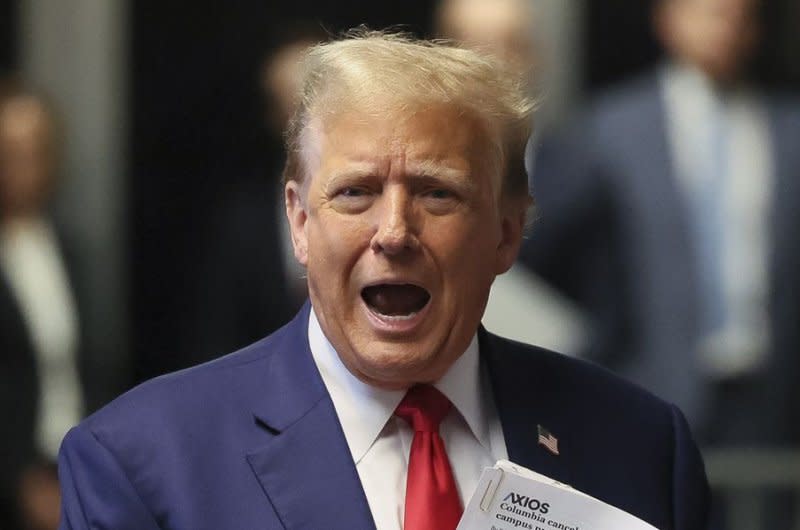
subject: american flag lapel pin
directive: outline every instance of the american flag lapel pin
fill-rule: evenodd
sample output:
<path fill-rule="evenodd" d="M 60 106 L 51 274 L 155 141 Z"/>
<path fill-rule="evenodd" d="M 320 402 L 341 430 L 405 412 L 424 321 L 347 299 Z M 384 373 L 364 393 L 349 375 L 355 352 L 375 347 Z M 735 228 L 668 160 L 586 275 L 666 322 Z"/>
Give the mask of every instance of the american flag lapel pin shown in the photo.
<path fill-rule="evenodd" d="M 558 439 L 554 436 L 545 428 L 541 425 L 537 425 L 538 437 L 538 443 L 546 448 L 551 454 L 558 456 L 559 454 L 558 443 Z"/>

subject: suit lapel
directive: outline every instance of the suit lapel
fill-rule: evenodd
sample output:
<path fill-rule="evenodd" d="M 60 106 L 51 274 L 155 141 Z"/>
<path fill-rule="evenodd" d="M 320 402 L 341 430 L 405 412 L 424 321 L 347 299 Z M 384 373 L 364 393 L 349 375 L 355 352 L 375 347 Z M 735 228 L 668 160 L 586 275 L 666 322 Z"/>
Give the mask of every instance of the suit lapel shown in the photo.
<path fill-rule="evenodd" d="M 519 352 L 511 348 L 504 348 L 499 343 L 500 339 L 481 328 L 479 335 L 481 356 L 488 369 L 496 405 L 500 418 L 509 458 L 513 462 L 538 472 L 566 484 L 571 484 L 571 475 L 568 463 L 570 459 L 570 434 L 567 423 L 557 407 L 558 389 L 550 388 L 554 385 L 542 372 L 534 367 L 529 352 Z M 547 429 L 558 441 L 559 455 L 556 455 L 539 443 L 538 425 Z M 520 353 L 527 354 L 524 359 Z"/>
<path fill-rule="evenodd" d="M 679 328 L 669 331 L 678 336 L 691 335 L 696 324 L 693 312 L 695 292 L 694 252 L 690 227 L 691 209 L 683 192 L 677 165 L 674 160 L 663 90 L 658 75 L 648 77 L 632 99 L 635 103 L 628 107 L 621 128 L 631 131 L 617 147 L 616 163 L 625 163 L 625 171 L 620 171 L 617 193 L 622 199 L 621 209 L 626 219 L 625 232 L 633 236 L 633 242 L 626 247 L 639 249 L 635 255 L 625 256 L 625 260 L 635 265 L 630 272 L 637 298 L 634 311 L 657 311 L 661 305 L 658 301 L 671 301 L 670 306 L 683 308 L 681 315 L 649 315 Z"/>
<path fill-rule="evenodd" d="M 651 235 L 656 228 L 660 236 L 658 245 L 684 256 L 691 252 L 689 239 L 686 235 L 689 230 L 688 221 L 690 208 L 681 189 L 681 185 L 670 139 L 666 105 L 658 79 L 654 77 L 650 79 L 651 85 L 644 91 L 640 105 L 634 109 L 636 115 L 631 115 L 631 120 L 639 125 L 635 130 L 636 141 L 626 144 L 630 150 L 624 156 L 634 164 L 631 173 L 635 180 L 632 190 L 631 202 L 644 205 L 645 211 L 655 225 L 645 227 Z M 671 237 L 670 241 L 664 241 L 662 237 Z"/>
<path fill-rule="evenodd" d="M 331 528 L 374 529 L 374 523 L 357 472 L 331 400 L 314 363 L 307 341 L 307 328 L 310 305 L 306 304 L 302 311 L 276 339 L 269 369 L 254 415 L 265 431 L 265 445 L 250 452 L 247 460 L 284 526 L 287 530 Z"/>

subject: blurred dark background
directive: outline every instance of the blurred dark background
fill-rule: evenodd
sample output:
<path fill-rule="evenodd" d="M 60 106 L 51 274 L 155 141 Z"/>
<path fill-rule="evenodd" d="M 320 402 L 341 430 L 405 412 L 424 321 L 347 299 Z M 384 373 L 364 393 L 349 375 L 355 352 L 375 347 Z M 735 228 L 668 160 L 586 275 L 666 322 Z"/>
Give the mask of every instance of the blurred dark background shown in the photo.
<path fill-rule="evenodd" d="M 4 73 L 16 66 L 17 47 L 16 44 L 16 2 L 9 0 L 2 0 L 0 3 L 0 73 Z"/>

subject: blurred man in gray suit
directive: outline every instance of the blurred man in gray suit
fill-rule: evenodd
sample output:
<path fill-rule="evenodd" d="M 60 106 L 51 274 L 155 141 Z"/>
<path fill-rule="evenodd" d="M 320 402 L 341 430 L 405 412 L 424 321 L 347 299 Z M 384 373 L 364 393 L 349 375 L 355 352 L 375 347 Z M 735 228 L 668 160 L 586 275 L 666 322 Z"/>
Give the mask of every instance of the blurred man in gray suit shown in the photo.
<path fill-rule="evenodd" d="M 798 439 L 794 411 L 798 400 L 790 393 L 791 379 L 798 374 L 798 324 L 800 320 L 800 248 L 793 229 L 799 225 L 800 153 L 792 146 L 800 134 L 800 114 L 796 105 L 760 94 L 743 82 L 745 68 L 759 40 L 757 0 L 659 0 L 654 6 L 654 27 L 670 58 L 652 72 L 611 91 L 590 108 L 577 133 L 560 147 L 543 148 L 533 177 L 541 209 L 541 222 L 524 252 L 524 261 L 586 305 L 595 317 L 592 353 L 596 359 L 683 407 L 704 442 L 714 444 L 793 441 Z"/>

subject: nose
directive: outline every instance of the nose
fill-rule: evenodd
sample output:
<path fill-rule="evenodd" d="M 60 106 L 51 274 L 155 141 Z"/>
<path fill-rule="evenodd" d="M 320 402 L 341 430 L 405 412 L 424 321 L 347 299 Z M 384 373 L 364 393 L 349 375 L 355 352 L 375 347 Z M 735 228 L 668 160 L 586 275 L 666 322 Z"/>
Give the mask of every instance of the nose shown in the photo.
<path fill-rule="evenodd" d="M 419 245 L 414 219 L 412 199 L 405 190 L 388 188 L 384 190 L 380 208 L 376 209 L 378 214 L 377 227 L 371 243 L 371 248 L 375 251 L 391 256 L 399 255 L 410 250 L 416 250 Z"/>

